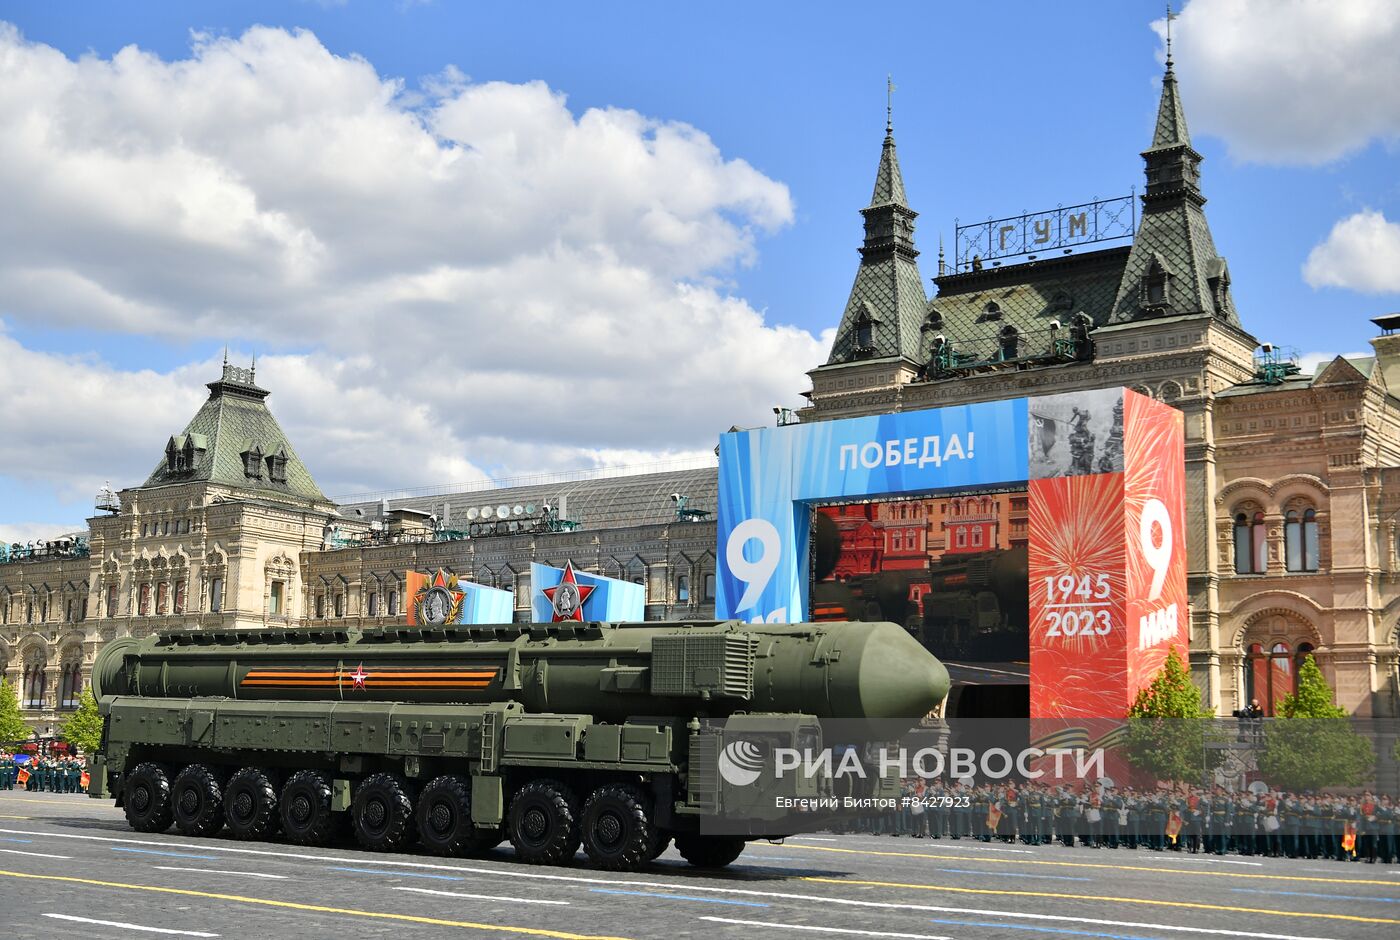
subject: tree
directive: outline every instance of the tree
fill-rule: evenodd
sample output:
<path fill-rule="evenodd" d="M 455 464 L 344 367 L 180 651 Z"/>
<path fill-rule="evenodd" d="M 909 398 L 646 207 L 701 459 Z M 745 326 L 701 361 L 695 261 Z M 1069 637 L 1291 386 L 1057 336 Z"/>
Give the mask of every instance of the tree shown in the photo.
<path fill-rule="evenodd" d="M 1258 764 L 1267 781 L 1280 788 L 1297 791 L 1316 790 L 1331 786 L 1358 786 L 1370 779 L 1375 766 L 1375 751 L 1371 741 L 1353 729 L 1345 708 L 1333 704 L 1333 695 L 1313 657 L 1308 655 L 1298 670 L 1297 691 L 1285 697 L 1277 709 L 1278 716 L 1266 731 L 1264 749 Z"/>
<path fill-rule="evenodd" d="M 1199 781 L 1208 762 L 1206 744 L 1214 711 L 1203 707 L 1201 696 L 1176 648 L 1172 648 L 1162 667 L 1149 685 L 1140 691 L 1128 712 L 1128 726 L 1125 742 L 1125 756 L 1129 763 L 1159 780 L 1178 781 Z"/>
<path fill-rule="evenodd" d="M 24 741 L 30 739 L 30 729 L 21 716 L 17 690 L 4 678 L 0 676 L 0 743 Z"/>
<path fill-rule="evenodd" d="M 59 733 L 61 738 L 86 753 L 93 753 L 100 747 L 103 721 L 90 686 L 85 686 L 81 694 L 78 709 L 60 726 Z"/>

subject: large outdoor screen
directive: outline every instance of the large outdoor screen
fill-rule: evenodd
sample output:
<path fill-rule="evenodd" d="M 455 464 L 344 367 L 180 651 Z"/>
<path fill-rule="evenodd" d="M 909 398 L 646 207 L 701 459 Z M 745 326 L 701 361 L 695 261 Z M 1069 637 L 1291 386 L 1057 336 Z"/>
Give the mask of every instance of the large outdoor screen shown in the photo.
<path fill-rule="evenodd" d="M 994 662 L 1023 648 L 1030 663 L 1031 717 L 1119 717 L 1175 645 L 1184 652 L 1188 623 L 1185 588 L 1183 427 L 1181 412 L 1124 389 L 1110 389 L 728 433 L 721 438 L 717 617 L 773 622 L 832 619 L 838 608 L 866 611 L 872 603 L 889 619 L 920 631 L 931 651 L 951 661 Z M 983 520 L 1004 510 L 983 500 L 1005 500 L 1007 530 L 988 545 L 991 529 L 970 524 L 954 529 L 954 558 L 927 556 L 927 583 L 907 573 L 892 576 L 885 556 L 866 584 L 852 585 L 853 565 L 872 566 L 857 538 L 839 545 L 848 567 L 843 589 L 839 559 L 814 585 L 812 546 L 828 523 L 858 529 L 861 512 L 877 518 L 885 505 L 960 506 Z M 1024 563 L 1011 536 L 1011 501 L 1024 499 L 1015 512 L 1024 522 Z M 1027 627 L 1024 648 L 1012 634 L 1021 622 Z M 813 540 L 814 511 L 824 517 Z M 919 525 L 905 525 L 901 540 Z"/>

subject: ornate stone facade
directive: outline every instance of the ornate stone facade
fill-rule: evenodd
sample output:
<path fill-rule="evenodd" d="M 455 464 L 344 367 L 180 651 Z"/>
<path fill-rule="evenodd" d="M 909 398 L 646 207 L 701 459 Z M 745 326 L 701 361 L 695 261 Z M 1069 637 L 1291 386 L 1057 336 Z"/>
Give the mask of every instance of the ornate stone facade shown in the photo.
<path fill-rule="evenodd" d="M 1309 377 L 1244 331 L 1230 294 L 1228 267 L 1215 251 L 1203 209 L 1198 154 L 1191 147 L 1176 82 L 1169 63 L 1152 144 L 1143 154 L 1147 176 L 1142 219 L 1131 246 L 994 267 L 975 261 L 970 269 L 949 273 L 940 257 L 937 293 L 928 302 L 920 352 L 878 333 L 854 356 L 850 310 L 859 298 L 877 323 L 898 319 L 866 295 L 868 277 L 857 276 L 829 363 L 814 369 L 804 422 L 1123 385 L 1172 405 L 1185 413 L 1188 563 L 1193 672 L 1209 704 L 1226 714 L 1257 696 L 1267 711 L 1290 689 L 1300 655 L 1315 654 L 1340 703 L 1359 716 L 1400 716 L 1400 541 L 1400 334 L 1400 316 L 1381 318 L 1375 358 L 1333 361 Z M 877 178 L 898 177 L 888 136 Z M 1074 322 L 1083 322 L 1089 343 L 1065 346 Z"/>

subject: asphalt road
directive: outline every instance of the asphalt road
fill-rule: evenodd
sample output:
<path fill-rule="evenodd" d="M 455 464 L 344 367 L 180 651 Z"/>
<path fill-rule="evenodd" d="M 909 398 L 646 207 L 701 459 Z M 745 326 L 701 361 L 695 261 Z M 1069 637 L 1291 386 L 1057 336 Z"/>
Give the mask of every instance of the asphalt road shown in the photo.
<path fill-rule="evenodd" d="M 1379 938 L 1400 936 L 1400 867 L 1323 861 L 1222 858 L 1145 851 L 1072 849 L 866 836 L 805 836 L 780 845 L 753 844 L 733 867 L 719 874 L 693 870 L 671 850 L 643 873 L 619 874 L 588 869 L 582 854 L 571 869 L 518 865 L 506 845 L 481 858 L 454 860 L 363 852 L 349 845 L 323 849 L 133 833 L 111 803 L 78 796 L 0 792 L 0 918 L 12 935 L 100 938 L 178 937 L 297 938 L 488 936 L 671 938 L 838 937 L 1025 939 L 1034 935 L 1132 940 L 1179 940 L 1190 935 L 1224 938 Z"/>

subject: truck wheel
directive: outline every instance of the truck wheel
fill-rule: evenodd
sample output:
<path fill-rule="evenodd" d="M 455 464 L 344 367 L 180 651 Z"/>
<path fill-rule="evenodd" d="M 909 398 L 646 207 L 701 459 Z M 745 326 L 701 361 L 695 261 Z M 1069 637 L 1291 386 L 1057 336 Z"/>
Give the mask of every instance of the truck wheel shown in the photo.
<path fill-rule="evenodd" d="M 556 780 L 538 779 L 526 782 L 513 796 L 508 813 L 507 834 L 518 856 L 527 863 L 557 865 L 566 863 L 574 856 L 580 844 L 577 801 L 571 790 Z"/>
<path fill-rule="evenodd" d="M 181 834 L 195 837 L 212 836 L 224 827 L 225 821 L 221 776 L 212 768 L 203 764 L 191 764 L 182 769 L 175 779 L 172 788 L 172 805 L 174 824 Z"/>
<path fill-rule="evenodd" d="M 164 832 L 172 823 L 171 785 L 167 769 L 160 764 L 147 762 L 138 765 L 127 777 L 124 783 L 124 811 L 128 822 L 135 831 L 150 833 Z"/>
<path fill-rule="evenodd" d="M 650 859 L 655 840 L 648 802 L 634 787 L 623 785 L 603 785 L 592 792 L 584 807 L 581 831 L 583 848 L 595 865 L 606 870 L 627 871 L 637 870 Z"/>
<path fill-rule="evenodd" d="M 376 773 L 363 780 L 356 789 L 351 811 L 355 838 L 363 847 L 374 851 L 387 852 L 403 851 L 413 842 L 416 832 L 413 802 L 406 783 L 396 775 L 388 773 Z"/>
<path fill-rule="evenodd" d="M 459 775 L 442 775 L 425 785 L 418 799 L 416 812 L 420 844 L 431 854 L 442 856 L 458 856 L 479 851 L 499 842 L 496 831 L 475 828 L 471 818 L 470 783 Z"/>
<path fill-rule="evenodd" d="M 296 844 L 317 846 L 327 844 L 337 833 L 338 825 L 331 807 L 332 792 L 329 782 L 321 772 L 310 770 L 302 770 L 294 773 L 283 786 L 279 801 L 279 814 L 283 831 L 288 840 Z"/>
<path fill-rule="evenodd" d="M 235 772 L 224 789 L 224 809 L 228 829 L 235 838 L 243 840 L 266 840 L 275 835 L 280 827 L 277 791 L 268 772 L 261 768 L 249 766 Z"/>
<path fill-rule="evenodd" d="M 709 836 L 687 834 L 675 836 L 675 844 L 678 851 L 692 866 L 703 868 L 722 868 L 736 860 L 744 850 L 745 840 L 735 837 Z"/>

